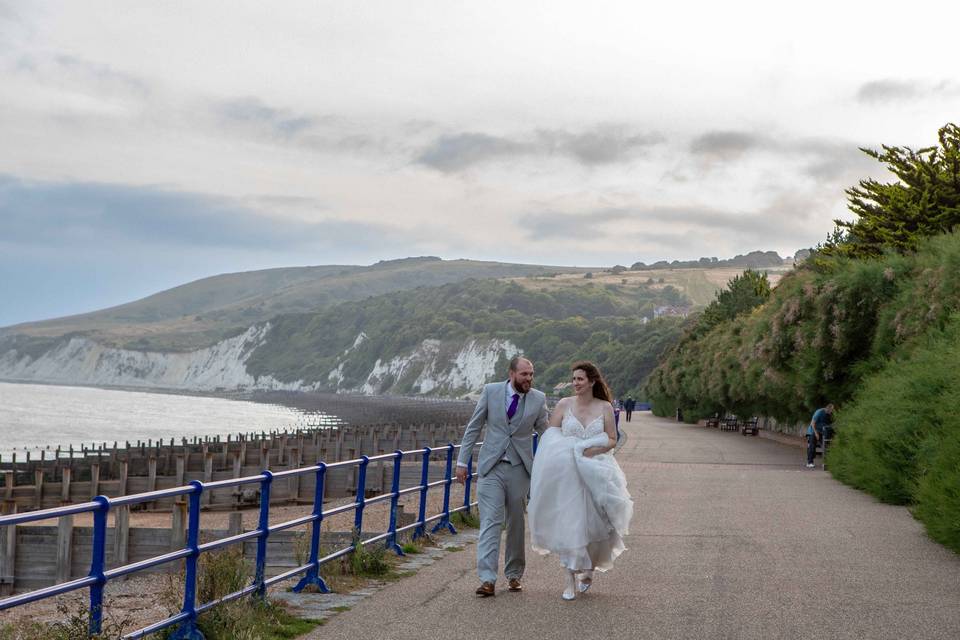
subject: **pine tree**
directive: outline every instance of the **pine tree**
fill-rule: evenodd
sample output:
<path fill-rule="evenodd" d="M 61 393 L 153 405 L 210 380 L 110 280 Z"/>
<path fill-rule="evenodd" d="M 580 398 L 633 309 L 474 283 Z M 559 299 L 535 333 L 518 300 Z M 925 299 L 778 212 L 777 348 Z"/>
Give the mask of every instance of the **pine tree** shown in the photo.
<path fill-rule="evenodd" d="M 948 123 L 938 131 L 939 145 L 917 150 L 908 147 L 882 146 L 882 151 L 861 148 L 866 154 L 885 164 L 899 180 L 891 183 L 882 183 L 873 179 L 861 180 L 858 186 L 846 190 L 850 209 L 858 218 L 853 221 L 835 220 L 836 228 L 820 250 L 823 254 L 856 257 L 876 257 L 889 250 L 905 253 L 914 250 L 919 239 L 952 230 L 960 221 L 960 127 Z"/>

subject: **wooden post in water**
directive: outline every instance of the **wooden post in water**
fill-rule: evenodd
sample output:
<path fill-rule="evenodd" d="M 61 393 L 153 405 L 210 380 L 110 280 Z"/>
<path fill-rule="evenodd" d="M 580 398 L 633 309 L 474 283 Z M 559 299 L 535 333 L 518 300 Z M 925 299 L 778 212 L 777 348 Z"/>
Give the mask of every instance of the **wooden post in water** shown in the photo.
<path fill-rule="evenodd" d="M 270 466 L 270 454 L 271 450 L 269 444 L 265 441 L 261 441 L 261 451 L 260 462 L 261 470 L 268 470 Z"/>
<path fill-rule="evenodd" d="M 157 484 L 157 457 L 151 453 L 148 459 L 148 467 L 147 492 L 152 492 L 156 490 Z M 145 504 L 151 509 L 155 509 L 157 505 L 156 501 L 152 501 Z"/>
<path fill-rule="evenodd" d="M 14 490 L 15 472 L 12 470 L 3 471 L 4 475 L 4 503 L 13 503 L 14 499 L 13 488 Z M 8 513 L 5 510 L 4 513 Z"/>
<path fill-rule="evenodd" d="M 60 516 L 58 523 L 57 549 L 56 580 L 57 584 L 69 581 L 71 577 L 72 557 L 72 549 L 73 527 L 74 515 Z"/>
<path fill-rule="evenodd" d="M 91 499 L 99 495 L 99 489 L 100 467 L 99 463 L 91 463 L 90 469 L 91 475 L 90 487 Z"/>
<path fill-rule="evenodd" d="M 241 462 L 242 454 L 238 452 L 233 455 L 232 466 L 232 476 L 235 480 L 241 477 L 242 470 L 242 466 Z M 234 486 L 232 492 L 235 504 L 239 504 L 242 494 L 242 486 Z"/>
<path fill-rule="evenodd" d="M 204 456 L 204 470 L 203 474 L 204 482 L 208 483 L 212 481 L 213 473 L 213 460 L 214 454 L 208 451 Z M 201 495 L 201 501 L 204 506 L 209 506 L 211 503 L 212 495 L 212 491 L 204 491 Z"/>
<path fill-rule="evenodd" d="M 289 502 L 294 503 L 298 502 L 301 482 L 301 475 L 293 475 L 289 477 L 288 489 L 289 491 Z M 290 468 L 298 468 L 301 462 L 300 457 L 300 449 L 296 447 L 291 447 L 289 454 Z"/>
<path fill-rule="evenodd" d="M 185 459 L 184 455 L 180 454 L 176 458 L 176 486 L 179 487 L 183 486 L 185 483 Z"/>
<path fill-rule="evenodd" d="M 113 557 L 115 566 L 122 566 L 128 564 L 129 536 L 129 528 L 130 512 L 128 506 L 121 506 L 114 509 L 114 530 L 113 549 L 114 553 Z M 120 578 L 125 580 L 127 576 Z"/>
<path fill-rule="evenodd" d="M 3 527 L 0 537 L 0 595 L 9 595 L 13 593 L 15 585 L 16 544 L 17 536 L 17 525 Z M 17 513 L 17 504 L 12 500 L 5 500 L 0 511 L 4 515 L 11 515 Z M 12 472 L 4 472 L 8 482 L 7 487 L 12 490 Z"/>
<path fill-rule="evenodd" d="M 42 467 L 34 470 L 35 482 L 35 506 L 38 510 L 42 508 L 43 485 L 44 477 L 44 473 Z"/>
<path fill-rule="evenodd" d="M 70 466 L 66 466 L 62 469 L 61 492 L 61 505 L 66 505 L 70 503 L 70 493 L 72 474 L 72 469 Z"/>
<path fill-rule="evenodd" d="M 187 503 L 179 496 L 173 506 L 172 515 L 171 537 L 170 550 L 175 551 L 184 548 L 186 544 L 185 527 L 187 516 Z M 175 566 L 177 563 L 170 563 Z"/>
<path fill-rule="evenodd" d="M 127 495 L 128 489 L 129 463 L 127 459 L 123 459 L 120 464 L 119 479 L 119 484 L 118 495 L 121 496 Z"/>

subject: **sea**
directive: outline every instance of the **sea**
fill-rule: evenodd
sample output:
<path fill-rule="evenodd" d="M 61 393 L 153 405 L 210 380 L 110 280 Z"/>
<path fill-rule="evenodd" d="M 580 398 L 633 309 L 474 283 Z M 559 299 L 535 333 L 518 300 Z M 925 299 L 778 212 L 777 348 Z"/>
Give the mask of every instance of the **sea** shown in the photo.
<path fill-rule="evenodd" d="M 297 409 L 249 401 L 191 395 L 66 386 L 11 383 L 0 382 L 0 456 L 6 461 L 14 451 L 22 461 L 27 450 L 38 456 L 41 450 L 85 446 L 142 441 L 199 436 L 212 436 L 296 428 L 305 424 L 305 416 Z"/>

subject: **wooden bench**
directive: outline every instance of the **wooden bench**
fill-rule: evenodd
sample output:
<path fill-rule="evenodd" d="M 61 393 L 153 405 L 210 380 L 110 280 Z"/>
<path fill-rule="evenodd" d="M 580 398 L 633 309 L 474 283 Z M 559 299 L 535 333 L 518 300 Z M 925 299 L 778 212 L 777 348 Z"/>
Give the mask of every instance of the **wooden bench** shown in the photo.
<path fill-rule="evenodd" d="M 719 429 L 725 431 L 737 431 L 739 427 L 739 421 L 736 415 L 729 415 L 721 419 Z"/>
<path fill-rule="evenodd" d="M 710 427 L 715 428 L 719 427 L 720 421 L 719 414 L 715 414 L 711 417 L 707 418 L 706 423 L 706 427 Z"/>
<path fill-rule="evenodd" d="M 743 421 L 741 428 L 742 435 L 746 436 L 749 432 L 750 435 L 757 436 L 759 431 L 758 421 L 758 417 L 754 416 L 748 420 Z"/>

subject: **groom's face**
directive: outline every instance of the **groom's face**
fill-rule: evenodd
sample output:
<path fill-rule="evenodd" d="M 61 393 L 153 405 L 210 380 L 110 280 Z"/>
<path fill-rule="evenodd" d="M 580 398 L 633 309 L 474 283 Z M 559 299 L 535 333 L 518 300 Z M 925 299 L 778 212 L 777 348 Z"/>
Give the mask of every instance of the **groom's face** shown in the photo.
<path fill-rule="evenodd" d="M 517 392 L 525 394 L 531 389 L 534 376 L 534 368 L 532 363 L 527 360 L 520 360 L 515 371 L 511 370 L 509 375 L 512 386 Z"/>

